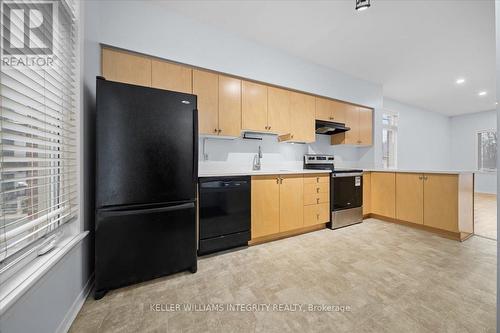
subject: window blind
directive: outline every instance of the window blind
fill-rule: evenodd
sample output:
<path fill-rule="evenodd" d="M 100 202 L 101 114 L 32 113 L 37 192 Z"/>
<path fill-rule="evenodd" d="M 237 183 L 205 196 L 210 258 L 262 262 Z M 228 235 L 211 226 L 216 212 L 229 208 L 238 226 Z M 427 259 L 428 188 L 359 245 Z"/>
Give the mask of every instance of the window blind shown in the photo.
<path fill-rule="evenodd" d="M 9 258 L 25 250 L 42 238 L 54 232 L 65 223 L 75 218 L 78 210 L 77 175 L 77 57 L 77 26 L 75 10 L 77 4 L 75 0 L 61 0 L 50 2 L 53 6 L 38 6 L 38 2 L 28 1 L 5 2 L 15 5 L 9 8 L 2 7 L 3 52 L 7 42 L 25 51 L 3 54 L 0 78 L 0 187 L 1 191 L 0 200 L 0 262 L 4 263 Z M 39 62 L 29 65 L 14 65 L 3 60 L 7 57 L 18 59 L 32 57 Z M 50 49 L 43 54 L 33 54 L 33 49 L 45 48 L 51 44 Z M 35 35 L 28 27 L 40 27 Z M 51 25 L 41 24 L 50 21 Z"/>

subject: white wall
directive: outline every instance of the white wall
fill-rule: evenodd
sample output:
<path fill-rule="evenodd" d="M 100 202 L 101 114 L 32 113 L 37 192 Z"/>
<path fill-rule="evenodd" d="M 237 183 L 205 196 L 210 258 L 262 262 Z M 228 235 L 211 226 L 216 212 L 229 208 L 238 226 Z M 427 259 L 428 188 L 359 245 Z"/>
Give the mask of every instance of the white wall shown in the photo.
<path fill-rule="evenodd" d="M 453 168 L 468 170 L 477 170 L 476 145 L 476 135 L 477 131 L 491 129 L 496 130 L 497 117 L 495 109 L 491 111 L 481 112 L 477 113 L 457 116 L 451 118 L 452 143 L 451 146 Z M 475 177 L 475 189 L 477 192 L 492 193 L 496 193 L 496 185 L 497 177 L 496 173 L 477 173 Z"/>
<path fill-rule="evenodd" d="M 450 120 L 447 116 L 413 107 L 388 98 L 384 98 L 384 109 L 399 113 L 397 152 L 397 167 L 403 169 L 444 169 L 455 168 L 451 163 L 451 156 L 450 152 L 451 136 Z"/>

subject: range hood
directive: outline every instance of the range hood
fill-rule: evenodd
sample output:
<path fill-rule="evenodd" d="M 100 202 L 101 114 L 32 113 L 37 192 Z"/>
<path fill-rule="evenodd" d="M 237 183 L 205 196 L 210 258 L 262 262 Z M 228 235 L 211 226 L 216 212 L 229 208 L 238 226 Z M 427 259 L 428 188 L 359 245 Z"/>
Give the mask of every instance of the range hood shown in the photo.
<path fill-rule="evenodd" d="M 316 124 L 315 126 L 316 130 L 316 134 L 332 135 L 348 131 L 350 130 L 350 128 L 345 126 L 345 124 L 336 122 L 325 121 L 321 120 L 316 120 Z"/>

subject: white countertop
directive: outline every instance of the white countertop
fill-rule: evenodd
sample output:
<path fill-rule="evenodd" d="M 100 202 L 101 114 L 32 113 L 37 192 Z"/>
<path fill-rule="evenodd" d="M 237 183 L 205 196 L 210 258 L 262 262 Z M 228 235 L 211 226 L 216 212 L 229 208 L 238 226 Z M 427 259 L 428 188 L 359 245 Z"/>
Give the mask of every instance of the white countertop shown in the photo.
<path fill-rule="evenodd" d="M 469 174 L 474 173 L 474 171 L 460 170 L 439 170 L 419 169 L 421 170 L 413 169 L 363 169 L 363 171 L 370 172 L 389 172 L 410 173 L 425 173 L 446 174 Z"/>
<path fill-rule="evenodd" d="M 277 169 L 251 170 L 234 170 L 213 170 L 199 171 L 198 176 L 201 177 L 209 177 L 232 176 L 247 176 L 270 175 L 275 175 L 298 174 L 310 174 L 331 173 L 331 170 L 321 170 L 299 169 Z"/>

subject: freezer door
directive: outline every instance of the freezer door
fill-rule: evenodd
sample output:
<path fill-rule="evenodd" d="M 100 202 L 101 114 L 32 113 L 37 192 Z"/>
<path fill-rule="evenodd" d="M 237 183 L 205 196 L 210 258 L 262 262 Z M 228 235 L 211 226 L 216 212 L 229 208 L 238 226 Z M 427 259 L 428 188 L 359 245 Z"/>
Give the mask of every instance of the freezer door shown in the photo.
<path fill-rule="evenodd" d="M 97 79 L 97 138 L 96 142 L 97 152 L 96 206 L 99 208 L 122 205 L 159 203 L 194 200 L 195 196 L 197 172 L 197 127 L 196 96 L 187 94 L 120 83 Z"/>
<path fill-rule="evenodd" d="M 195 271 L 197 262 L 196 251 L 196 211 L 194 202 L 149 209 L 123 210 L 98 210 L 96 215 L 95 244 L 95 277 L 96 293 L 103 293 L 108 290 L 147 280 L 188 269 Z"/>

